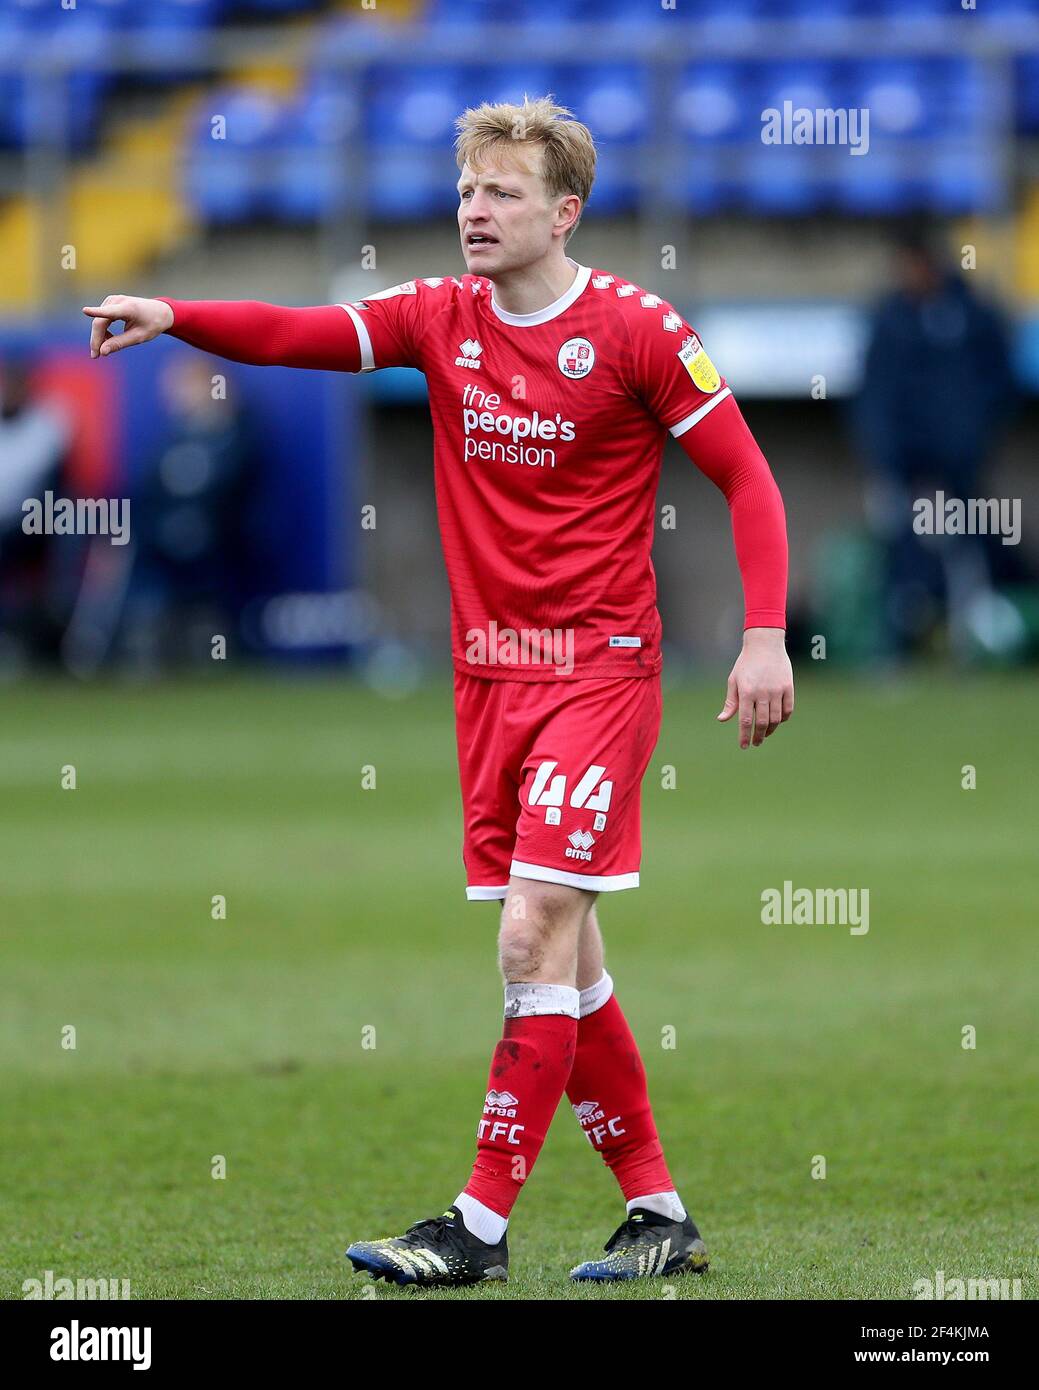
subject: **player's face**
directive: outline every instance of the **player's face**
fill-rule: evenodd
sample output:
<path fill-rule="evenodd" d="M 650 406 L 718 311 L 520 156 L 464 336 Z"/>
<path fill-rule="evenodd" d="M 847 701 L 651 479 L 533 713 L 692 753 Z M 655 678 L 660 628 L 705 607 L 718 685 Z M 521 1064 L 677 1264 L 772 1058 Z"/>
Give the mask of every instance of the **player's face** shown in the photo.
<path fill-rule="evenodd" d="M 538 168 L 540 153 L 533 151 L 525 169 L 513 164 L 483 165 L 476 171 L 464 164 L 458 183 L 459 200 L 458 221 L 463 253 L 469 273 L 492 277 L 533 264 L 547 255 L 558 236 L 552 230 L 558 226 L 560 198 L 550 199 L 545 191 Z"/>

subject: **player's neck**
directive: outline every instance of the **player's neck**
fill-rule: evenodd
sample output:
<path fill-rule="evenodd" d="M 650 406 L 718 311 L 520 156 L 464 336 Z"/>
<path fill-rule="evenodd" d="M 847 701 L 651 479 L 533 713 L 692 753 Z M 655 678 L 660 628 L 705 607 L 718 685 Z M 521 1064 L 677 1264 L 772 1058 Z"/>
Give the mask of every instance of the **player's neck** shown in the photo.
<path fill-rule="evenodd" d="M 577 263 L 565 256 L 557 258 L 547 258 L 530 266 L 492 278 L 494 303 L 505 312 L 519 315 L 535 313 L 547 308 L 564 295 L 573 284 L 579 269 Z"/>

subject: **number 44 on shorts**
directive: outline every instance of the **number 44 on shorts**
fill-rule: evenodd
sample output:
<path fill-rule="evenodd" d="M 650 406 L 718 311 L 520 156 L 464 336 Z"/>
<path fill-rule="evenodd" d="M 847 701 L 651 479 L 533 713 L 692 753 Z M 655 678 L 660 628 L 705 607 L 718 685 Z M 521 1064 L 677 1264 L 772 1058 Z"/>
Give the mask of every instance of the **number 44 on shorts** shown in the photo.
<path fill-rule="evenodd" d="M 605 813 L 609 810 L 613 787 L 612 780 L 601 780 L 606 770 L 604 766 L 592 764 L 574 788 L 569 798 L 569 806 L 597 812 L 595 828 L 602 829 L 605 824 Z M 554 772 L 558 762 L 549 760 L 539 764 L 527 801 L 530 807 L 542 806 L 550 809 L 546 814 L 546 823 L 559 824 L 559 810 L 551 814 L 551 808 L 561 808 L 566 797 L 566 778 L 564 774 Z"/>

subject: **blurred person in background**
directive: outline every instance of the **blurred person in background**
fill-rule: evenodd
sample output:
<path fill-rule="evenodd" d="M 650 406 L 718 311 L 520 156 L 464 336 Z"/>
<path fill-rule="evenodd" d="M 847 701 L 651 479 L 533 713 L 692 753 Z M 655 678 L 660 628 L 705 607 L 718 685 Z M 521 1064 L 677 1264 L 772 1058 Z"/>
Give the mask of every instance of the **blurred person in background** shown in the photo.
<path fill-rule="evenodd" d="M 855 430 L 867 472 L 866 497 L 868 522 L 883 551 L 881 638 L 884 656 L 895 663 L 911 655 L 932 633 L 944 609 L 950 647 L 958 660 L 971 651 L 971 625 L 992 587 L 987 552 L 993 538 L 980 535 L 927 535 L 914 532 L 914 500 L 943 492 L 948 499 L 986 496 L 985 466 L 1010 416 L 1014 391 L 1007 334 L 1001 314 L 975 293 L 922 224 L 903 226 L 894 243 L 894 285 L 873 310 L 861 392 L 855 404 Z"/>
<path fill-rule="evenodd" d="M 235 587 L 244 541 L 242 520 L 254 451 L 252 434 L 242 413 L 213 383 L 224 379 L 219 368 L 207 358 L 174 358 L 164 368 L 159 383 L 173 426 L 169 439 L 146 464 L 132 501 L 132 564 L 119 642 L 120 656 L 141 673 L 175 662 L 210 659 L 212 635 L 227 632 L 236 610 Z"/>
<path fill-rule="evenodd" d="M 54 536 L 26 534 L 22 527 L 25 500 L 40 497 L 59 483 L 66 461 L 70 437 L 70 424 L 55 406 L 34 396 L 30 362 L 16 356 L 0 362 L 0 667 L 20 664 L 24 658 L 52 655 L 62 627 L 55 603 Z"/>

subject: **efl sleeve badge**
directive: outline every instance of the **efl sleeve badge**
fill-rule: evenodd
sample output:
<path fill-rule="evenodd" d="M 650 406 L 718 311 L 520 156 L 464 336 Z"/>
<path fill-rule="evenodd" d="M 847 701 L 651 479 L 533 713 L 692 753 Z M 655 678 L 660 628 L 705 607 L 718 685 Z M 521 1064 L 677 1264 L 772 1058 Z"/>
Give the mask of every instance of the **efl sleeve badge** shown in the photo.
<path fill-rule="evenodd" d="M 693 335 L 686 342 L 677 354 L 698 389 L 706 394 L 714 394 L 719 388 L 721 383 L 719 373 L 697 337 Z"/>

